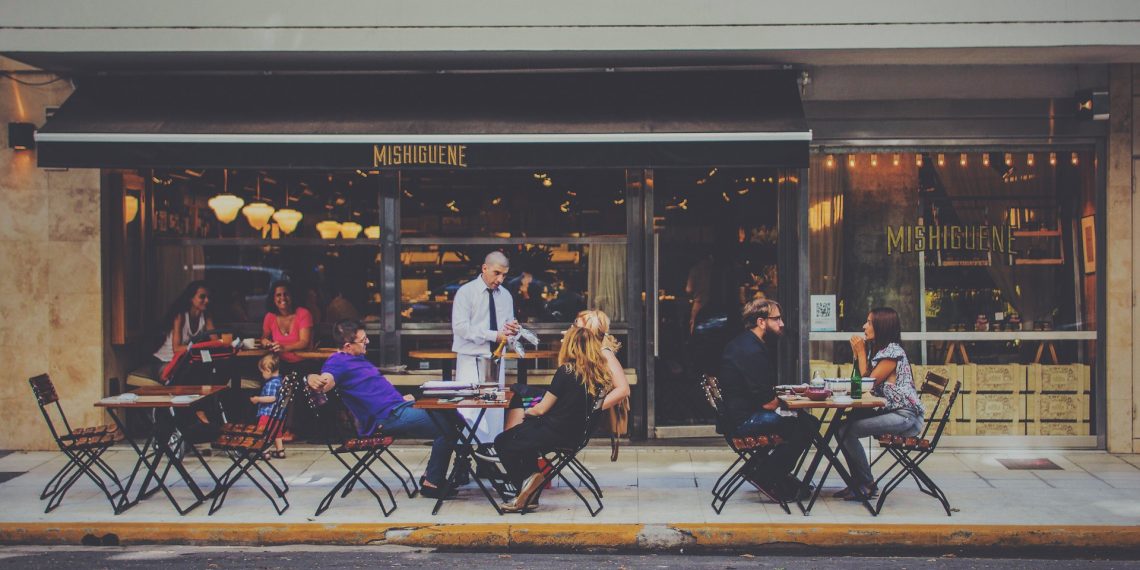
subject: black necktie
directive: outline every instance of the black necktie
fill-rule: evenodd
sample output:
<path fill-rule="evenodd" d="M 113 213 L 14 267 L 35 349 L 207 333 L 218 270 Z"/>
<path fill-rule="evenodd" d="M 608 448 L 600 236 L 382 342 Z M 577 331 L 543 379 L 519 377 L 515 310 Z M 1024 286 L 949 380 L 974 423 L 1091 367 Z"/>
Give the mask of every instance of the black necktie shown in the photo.
<path fill-rule="evenodd" d="M 497 331 L 498 327 L 494 291 L 493 289 L 488 288 L 487 291 L 489 298 L 488 303 L 490 319 L 490 330 Z M 488 342 L 492 355 L 497 347 L 495 341 Z"/>

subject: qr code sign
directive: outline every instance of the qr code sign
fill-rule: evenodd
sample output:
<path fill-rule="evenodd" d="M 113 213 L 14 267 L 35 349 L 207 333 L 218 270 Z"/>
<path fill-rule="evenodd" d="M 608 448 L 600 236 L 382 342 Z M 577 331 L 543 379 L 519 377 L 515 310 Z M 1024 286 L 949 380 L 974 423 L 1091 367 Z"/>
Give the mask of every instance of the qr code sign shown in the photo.
<path fill-rule="evenodd" d="M 822 319 L 831 318 L 832 316 L 832 307 L 830 303 L 824 302 L 816 302 L 814 308 L 814 317 Z"/>

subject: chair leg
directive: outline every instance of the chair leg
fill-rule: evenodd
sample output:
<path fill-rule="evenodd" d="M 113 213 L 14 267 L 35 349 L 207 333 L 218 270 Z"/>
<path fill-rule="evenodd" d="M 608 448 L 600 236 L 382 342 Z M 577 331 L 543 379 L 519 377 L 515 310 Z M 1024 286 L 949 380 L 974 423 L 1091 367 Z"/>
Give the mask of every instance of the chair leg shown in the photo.
<path fill-rule="evenodd" d="M 400 480 L 401 484 L 409 498 L 413 498 L 419 491 L 419 485 L 414 476 L 408 468 L 388 447 L 384 447 L 377 455 L 381 463 L 395 476 Z M 407 480 L 391 465 L 383 458 L 386 453 L 403 471 L 407 476 Z M 409 482 L 411 487 L 409 490 Z"/>

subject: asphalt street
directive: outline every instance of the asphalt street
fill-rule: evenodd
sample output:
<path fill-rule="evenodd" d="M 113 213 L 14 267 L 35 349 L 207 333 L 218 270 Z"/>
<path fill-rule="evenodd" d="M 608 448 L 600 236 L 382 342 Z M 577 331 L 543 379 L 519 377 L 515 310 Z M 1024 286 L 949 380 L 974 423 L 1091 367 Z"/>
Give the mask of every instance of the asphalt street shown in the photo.
<path fill-rule="evenodd" d="M 286 547 L 205 547 L 183 546 L 95 547 L 50 547 L 12 546 L 0 547 L 0 569 L 116 568 L 221 570 L 228 569 L 399 568 L 463 568 L 528 569 L 533 568 L 610 569 L 792 568 L 911 569 L 973 569 L 1006 568 L 1059 569 L 1082 568 L 1111 569 L 1137 568 L 1140 564 L 1133 560 L 1002 558 L 986 558 L 946 555 L 887 557 L 790 556 L 741 553 L 733 555 L 668 553 L 656 554 L 596 554 L 474 553 L 438 552 L 391 546 L 357 547 L 328 547 L 299 545 Z"/>

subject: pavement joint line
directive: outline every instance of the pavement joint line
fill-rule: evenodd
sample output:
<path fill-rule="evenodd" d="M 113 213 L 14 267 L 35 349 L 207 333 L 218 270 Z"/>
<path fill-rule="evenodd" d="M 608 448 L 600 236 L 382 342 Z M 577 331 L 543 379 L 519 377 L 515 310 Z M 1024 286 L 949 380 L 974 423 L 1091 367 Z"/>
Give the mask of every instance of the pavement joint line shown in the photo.
<path fill-rule="evenodd" d="M 116 535 L 119 544 L 271 545 L 302 544 L 368 545 L 387 544 L 444 549 L 603 549 L 657 551 L 678 548 L 707 549 L 733 549 L 794 544 L 813 547 L 904 548 L 943 547 L 966 548 L 1084 548 L 1091 547 L 1124 549 L 1140 547 L 1140 526 L 931 524 L 918 525 L 775 523 L 640 523 L 618 524 L 497 523 L 459 524 L 413 523 L 168 523 L 129 523 L 94 521 L 65 523 L 0 523 L 0 544 L 80 544 L 85 535 Z"/>

